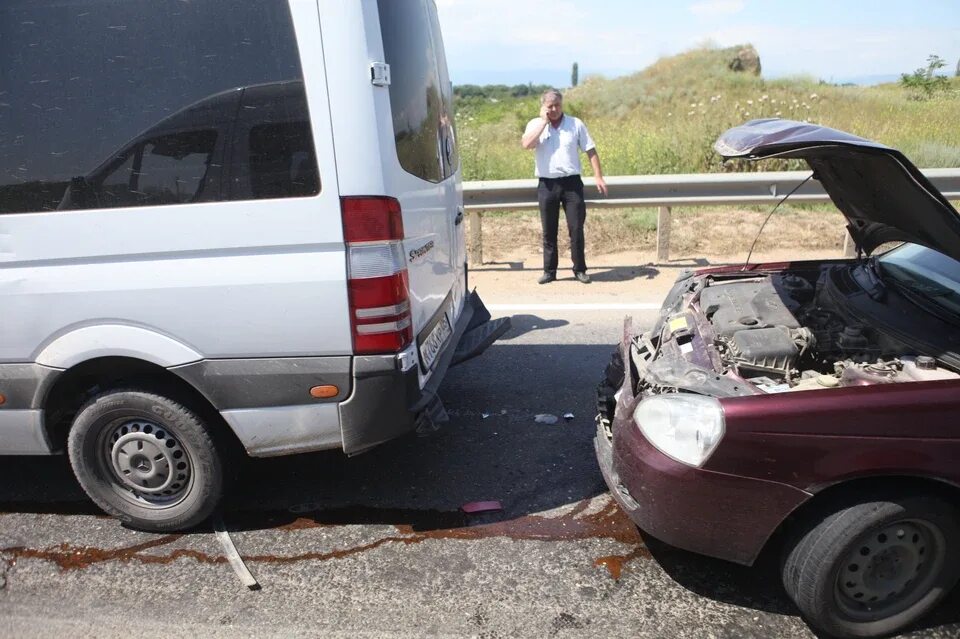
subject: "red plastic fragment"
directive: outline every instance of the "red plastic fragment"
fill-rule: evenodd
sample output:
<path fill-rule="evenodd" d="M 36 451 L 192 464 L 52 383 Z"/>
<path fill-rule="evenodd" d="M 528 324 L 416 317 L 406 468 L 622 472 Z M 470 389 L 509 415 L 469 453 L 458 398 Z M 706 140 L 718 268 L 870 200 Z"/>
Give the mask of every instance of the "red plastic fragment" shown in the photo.
<path fill-rule="evenodd" d="M 472 502 L 465 504 L 461 507 L 462 511 L 468 514 L 502 510 L 501 502 L 493 500 L 494 501 L 482 501 Z"/>

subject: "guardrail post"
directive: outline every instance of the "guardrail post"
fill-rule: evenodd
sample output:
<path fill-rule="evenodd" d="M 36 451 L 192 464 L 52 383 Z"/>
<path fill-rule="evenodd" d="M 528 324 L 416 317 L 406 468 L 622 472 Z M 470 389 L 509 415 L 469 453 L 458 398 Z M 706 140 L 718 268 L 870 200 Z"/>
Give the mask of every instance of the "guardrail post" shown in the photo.
<path fill-rule="evenodd" d="M 667 262 L 669 259 L 669 249 L 672 211 L 670 206 L 662 206 L 658 208 L 657 229 L 657 259 L 658 263 Z"/>
<path fill-rule="evenodd" d="M 469 217 L 470 221 L 469 260 L 471 265 L 483 265 L 482 246 L 482 212 L 478 211 L 470 211 Z"/>

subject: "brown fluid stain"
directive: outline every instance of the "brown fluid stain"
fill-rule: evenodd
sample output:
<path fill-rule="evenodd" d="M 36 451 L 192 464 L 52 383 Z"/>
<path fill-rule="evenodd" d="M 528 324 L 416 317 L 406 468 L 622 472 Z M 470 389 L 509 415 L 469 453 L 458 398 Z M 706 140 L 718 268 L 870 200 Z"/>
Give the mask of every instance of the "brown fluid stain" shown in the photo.
<path fill-rule="evenodd" d="M 529 515 L 511 520 L 473 526 L 466 525 L 468 520 L 465 514 L 436 512 L 425 515 L 433 523 L 445 523 L 451 527 L 420 530 L 413 524 L 394 525 L 398 535 L 385 537 L 363 545 L 326 552 L 312 552 L 286 556 L 268 555 L 242 555 L 245 562 L 284 564 L 306 561 L 322 561 L 345 558 L 370 551 L 386 544 L 414 545 L 430 540 L 475 540 L 493 538 L 507 538 L 515 540 L 564 541 L 591 539 L 610 539 L 636 547 L 628 555 L 603 557 L 595 561 L 595 565 L 606 567 L 614 579 L 619 579 L 624 564 L 636 558 L 650 556 L 634 524 L 612 500 L 595 513 L 583 514 L 589 506 L 589 500 L 583 500 L 568 513 L 557 517 Z M 217 564 L 227 563 L 226 557 L 188 549 L 179 549 L 165 555 L 141 553 L 176 542 L 184 535 L 175 534 L 127 547 L 109 550 L 61 544 L 48 549 L 33 549 L 22 547 L 1 548 L 0 552 L 15 563 L 17 559 L 39 559 L 54 562 L 64 571 L 81 570 L 95 564 L 112 561 L 130 562 L 135 561 L 142 564 L 167 564 L 181 558 L 190 558 L 200 563 Z M 295 531 L 344 525 L 344 518 L 349 523 L 383 523 L 383 519 L 403 519 L 401 511 L 387 512 L 370 509 L 348 509 L 344 511 L 319 511 L 316 518 L 301 517 L 273 528 L 278 530 Z"/>
<path fill-rule="evenodd" d="M 290 556 L 256 555 L 244 555 L 245 562 L 288 563 L 311 560 L 318 561 L 343 558 L 369 551 L 388 543 L 414 545 L 429 540 L 474 540 L 494 538 L 507 538 L 515 540 L 552 541 L 569 541 L 589 539 L 611 539 L 636 547 L 628 555 L 599 558 L 595 565 L 605 565 L 615 579 L 619 579 L 623 564 L 639 557 L 651 557 L 635 525 L 614 502 L 610 502 L 597 512 L 583 515 L 589 506 L 589 500 L 584 500 L 563 516 L 553 517 L 530 515 L 511 520 L 474 526 L 465 526 L 422 531 L 409 524 L 394 525 L 399 535 L 382 538 L 365 545 L 323 553 L 313 552 Z M 278 528 L 285 530 L 301 530 L 332 525 L 306 517 L 301 517 Z"/>
<path fill-rule="evenodd" d="M 601 557 L 594 561 L 594 566 L 606 568 L 611 578 L 617 581 L 620 580 L 624 566 L 635 558 L 643 558 L 648 559 L 652 557 L 651 553 L 646 547 L 641 545 L 636 547 L 633 551 L 625 555 L 613 555 Z"/>
<path fill-rule="evenodd" d="M 511 520 L 476 526 L 425 532 L 426 538 L 441 539 L 478 539 L 494 537 L 504 537 L 516 540 L 555 540 L 564 541 L 590 539 L 611 539 L 630 544 L 642 543 L 639 533 L 632 522 L 612 500 L 596 513 L 582 514 L 589 505 L 585 500 L 579 504 L 568 514 L 558 517 L 546 517 L 538 515 L 530 515 Z"/>
<path fill-rule="evenodd" d="M 140 563 L 168 563 L 182 557 L 188 557 L 204 563 L 221 563 L 227 559 L 219 557 L 211 557 L 201 552 L 185 549 L 177 550 L 168 555 L 142 555 L 143 551 L 167 545 L 180 539 L 182 535 L 166 535 L 166 536 L 139 544 L 117 549 L 105 549 L 61 544 L 47 549 L 34 549 L 23 547 L 13 547 L 0 549 L 0 553 L 9 556 L 14 563 L 19 559 L 39 559 L 56 563 L 62 571 L 81 570 L 95 564 L 113 561 L 129 562 L 134 560 Z"/>

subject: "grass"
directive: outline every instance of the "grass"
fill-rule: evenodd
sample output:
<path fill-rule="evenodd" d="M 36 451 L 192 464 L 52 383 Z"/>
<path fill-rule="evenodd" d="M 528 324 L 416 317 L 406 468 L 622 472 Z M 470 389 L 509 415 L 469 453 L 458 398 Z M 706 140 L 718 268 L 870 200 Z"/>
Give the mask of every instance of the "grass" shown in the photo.
<path fill-rule="evenodd" d="M 765 163 L 735 163 L 723 165 L 711 146 L 725 129 L 758 117 L 779 117 L 804 120 L 840 129 L 899 148 L 921 168 L 960 166 L 960 90 L 960 81 L 951 78 L 951 90 L 929 100 L 918 100 L 913 93 L 895 84 L 870 87 L 825 85 L 810 77 L 765 80 L 752 74 L 731 72 L 726 66 L 735 49 L 701 48 L 664 59 L 633 75 L 611 79 L 592 77 L 565 94 L 566 111 L 583 119 L 596 142 L 606 175 L 626 175 L 717 172 L 737 170 L 773 170 L 806 168 L 800 161 L 771 160 Z M 458 99 L 457 117 L 465 180 L 493 180 L 532 177 L 533 153 L 521 149 L 518 141 L 527 122 L 539 113 L 536 97 L 493 100 L 478 98 Z M 584 163 L 585 174 L 590 175 L 589 165 Z"/>
<path fill-rule="evenodd" d="M 950 78 L 950 90 L 926 101 L 896 84 L 867 87 L 828 85 L 808 76 L 769 80 L 750 74 L 730 71 L 726 65 L 739 48 L 723 49 L 705 47 L 662 59 L 638 73 L 618 78 L 593 77 L 565 93 L 565 111 L 584 120 L 599 149 L 605 176 L 807 169 L 800 160 L 772 160 L 756 163 L 738 161 L 723 165 L 712 145 L 724 130 L 754 118 L 778 117 L 811 122 L 847 131 L 898 148 L 920 168 L 960 167 L 960 78 Z M 476 97 L 457 100 L 457 120 L 464 180 L 495 180 L 533 177 L 533 153 L 520 148 L 519 140 L 527 122 L 539 113 L 537 97 L 492 100 Z M 674 209 L 672 248 L 680 252 L 721 254 L 746 251 L 769 208 L 739 207 L 723 209 Z M 785 205 L 774 215 L 757 248 L 833 249 L 843 241 L 843 218 L 831 205 Z M 655 245 L 656 211 L 652 209 L 621 210 L 590 210 L 586 229 L 588 254 L 645 248 Z M 536 213 L 488 213 L 484 228 L 484 246 L 488 255 L 520 245 L 539 251 L 540 231 Z M 588 162 L 583 161 L 585 176 L 591 173 Z"/>

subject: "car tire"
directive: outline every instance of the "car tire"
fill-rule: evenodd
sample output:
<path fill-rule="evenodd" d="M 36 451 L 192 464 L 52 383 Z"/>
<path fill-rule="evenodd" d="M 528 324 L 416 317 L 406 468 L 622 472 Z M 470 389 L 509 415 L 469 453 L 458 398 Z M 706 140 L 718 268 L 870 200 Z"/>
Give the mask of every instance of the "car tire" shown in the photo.
<path fill-rule="evenodd" d="M 787 592 L 813 627 L 836 637 L 876 637 L 892 633 L 915 622 L 935 607 L 957 582 L 960 575 L 960 512 L 955 506 L 933 496 L 905 496 L 852 504 L 811 520 L 787 546 L 782 567 L 783 584 Z"/>
<path fill-rule="evenodd" d="M 170 532 L 190 529 L 205 521 L 218 506 L 224 488 L 224 466 L 223 453 L 210 429 L 193 409 L 169 397 L 140 390 L 111 390 L 92 398 L 78 412 L 68 435 L 68 452 L 72 468 L 81 486 L 98 506 L 131 527 L 152 532 Z"/>

